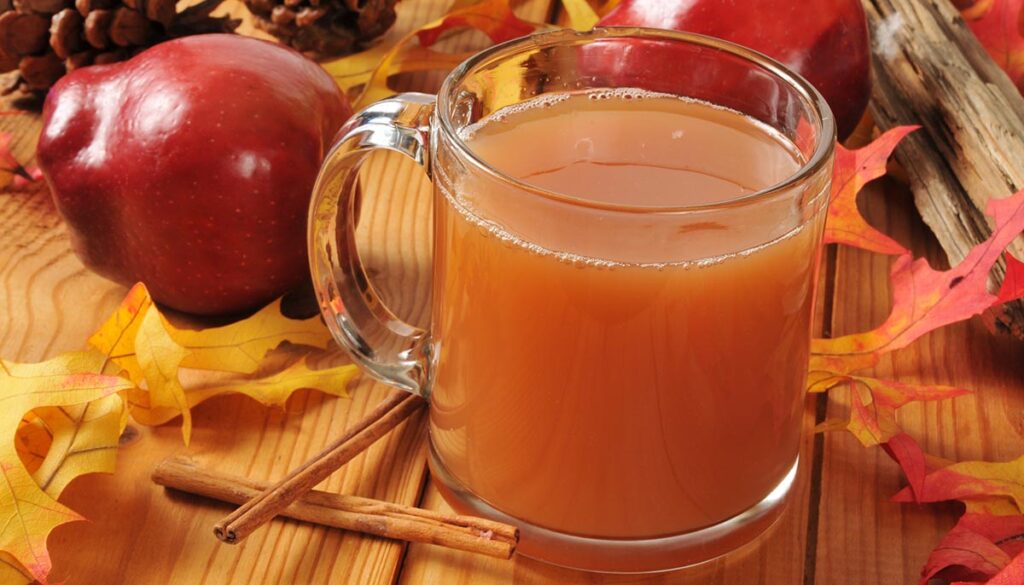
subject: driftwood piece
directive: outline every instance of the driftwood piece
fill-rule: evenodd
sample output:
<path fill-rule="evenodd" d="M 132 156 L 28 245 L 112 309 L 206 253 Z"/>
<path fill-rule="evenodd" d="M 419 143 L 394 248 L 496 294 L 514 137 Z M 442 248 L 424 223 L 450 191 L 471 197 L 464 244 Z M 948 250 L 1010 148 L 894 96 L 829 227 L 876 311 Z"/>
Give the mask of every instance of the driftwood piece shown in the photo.
<path fill-rule="evenodd" d="M 908 137 L 896 151 L 897 160 L 907 171 L 917 208 L 947 254 L 951 264 L 961 261 L 971 248 L 991 235 L 991 219 L 983 213 L 989 199 L 1005 197 L 1024 187 L 1024 99 L 1004 72 L 994 63 L 949 0 L 863 0 L 873 37 L 873 68 L 875 79 L 870 113 L 883 130 L 897 125 L 917 124 L 923 127 Z M 1024 301 L 1005 304 L 994 316 L 997 329 L 1024 338 Z M 1024 238 L 1019 238 L 1008 248 L 1017 258 L 1024 259 Z M 993 271 L 993 287 L 1002 281 L 1006 268 L 1001 261 Z"/>

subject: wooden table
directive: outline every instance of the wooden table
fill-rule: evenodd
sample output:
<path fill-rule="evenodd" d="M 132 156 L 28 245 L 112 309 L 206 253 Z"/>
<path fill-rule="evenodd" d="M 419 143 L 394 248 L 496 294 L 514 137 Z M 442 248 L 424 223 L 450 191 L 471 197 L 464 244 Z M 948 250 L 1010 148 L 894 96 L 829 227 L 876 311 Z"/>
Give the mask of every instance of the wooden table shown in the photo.
<path fill-rule="evenodd" d="M 166 491 L 148 481 L 154 463 L 171 454 L 185 454 L 222 471 L 272 480 L 309 457 L 385 395 L 387 388 L 364 379 L 353 387 L 351 399 L 328 398 L 316 392 L 299 392 L 283 410 L 266 408 L 239 396 L 218 398 L 196 408 L 192 446 L 184 448 L 176 422 L 152 429 L 132 423 L 122 442 L 116 474 L 86 476 L 75 481 L 60 499 L 90 520 L 58 527 L 49 540 L 54 559 L 53 580 L 74 584 L 348 583 L 352 584 L 645 583 L 674 584 L 915 584 L 929 551 L 955 522 L 956 507 L 898 505 L 887 500 L 903 485 L 897 466 L 878 449 L 865 449 L 846 433 L 813 434 L 815 422 L 846 415 L 845 396 L 807 397 L 801 468 L 789 510 L 774 530 L 746 549 L 694 569 L 656 576 L 599 576 L 558 569 L 525 559 L 499 561 L 425 545 L 404 544 L 283 520 L 273 521 L 237 547 L 222 545 L 212 536 L 211 526 L 230 509 L 226 505 Z M 45 185 L 37 184 L 25 191 L 0 193 L 0 356 L 19 361 L 37 361 L 80 346 L 122 297 L 126 290 L 87 271 L 70 251 L 67 232 L 56 214 Z M 976 395 L 935 403 L 909 405 L 900 411 L 900 422 L 928 451 L 952 459 L 1011 459 L 1021 454 L 1024 431 L 1024 343 L 990 335 L 977 319 L 940 330 L 882 361 L 874 373 L 903 380 L 960 385 L 977 390 Z M 381 155 L 366 168 L 367 199 L 360 232 L 364 254 L 389 302 L 407 319 L 424 322 L 430 281 L 430 187 L 417 167 L 396 156 Z M 427 477 L 423 420 L 416 417 L 332 476 L 321 488 L 439 509 L 448 509 Z M 842 248 L 827 251 L 820 295 L 818 333 L 827 336 L 866 330 L 878 324 L 889 311 L 888 257 Z M 904 188 L 885 180 L 861 196 L 870 220 L 937 266 L 945 262 L 939 247 L 920 221 Z M 0 118 L 0 128 L 15 133 L 14 151 L 21 161 L 31 157 L 39 124 L 34 116 Z M 405 29 L 443 12 L 446 3 L 409 0 L 398 26 Z M 525 17 L 541 21 L 558 13 L 547 1 L 533 0 L 518 8 Z M 413 86 L 430 81 L 421 76 L 408 81 Z"/>

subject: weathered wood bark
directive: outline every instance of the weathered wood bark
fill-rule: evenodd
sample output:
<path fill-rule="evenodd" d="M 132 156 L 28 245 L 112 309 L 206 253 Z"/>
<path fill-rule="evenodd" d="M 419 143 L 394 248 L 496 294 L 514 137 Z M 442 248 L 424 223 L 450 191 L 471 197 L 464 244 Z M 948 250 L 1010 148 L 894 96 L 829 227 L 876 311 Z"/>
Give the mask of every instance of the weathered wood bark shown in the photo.
<path fill-rule="evenodd" d="M 1005 197 L 1024 187 L 1024 99 L 1004 72 L 993 62 L 949 0 L 863 0 L 873 37 L 873 66 L 875 81 L 870 111 L 881 128 L 917 123 L 923 128 L 908 137 L 896 152 L 896 157 L 909 174 L 916 207 L 941 244 L 952 264 L 961 261 L 971 248 L 990 236 L 992 224 L 984 212 L 989 199 Z M 1013 302 L 996 311 L 997 328 L 1024 339 L 1024 302 Z M 1009 249 L 1016 257 L 1024 259 L 1024 238 L 1018 238 Z M 1005 268 L 1001 262 L 993 272 L 994 284 L 1002 281 Z"/>

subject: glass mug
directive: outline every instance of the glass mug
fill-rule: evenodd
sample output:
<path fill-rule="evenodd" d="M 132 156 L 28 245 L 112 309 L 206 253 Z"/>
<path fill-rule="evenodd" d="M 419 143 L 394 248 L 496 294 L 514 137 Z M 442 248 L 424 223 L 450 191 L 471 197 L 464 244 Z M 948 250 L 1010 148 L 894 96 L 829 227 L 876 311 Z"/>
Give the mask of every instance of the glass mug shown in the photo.
<path fill-rule="evenodd" d="M 584 33 L 557 30 L 507 42 L 473 56 L 449 74 L 437 97 L 407 93 L 369 106 L 343 127 L 317 179 L 310 215 L 310 261 L 319 303 L 331 332 L 365 371 L 379 380 L 428 398 L 431 475 L 454 510 L 512 523 L 521 530 L 519 553 L 558 565 L 601 572 L 649 572 L 681 567 L 712 559 L 751 541 L 779 518 L 797 471 L 813 302 L 831 174 L 836 127 L 826 103 L 808 83 L 766 56 L 727 42 L 692 34 L 636 28 L 607 28 Z M 622 86 L 699 100 L 742 113 L 783 137 L 795 152 L 793 171 L 765 189 L 712 204 L 656 206 L 594 200 L 545 189 L 501 172 L 466 138 L 498 111 L 545 96 Z M 430 331 L 407 325 L 382 304 L 359 261 L 354 234 L 357 168 L 373 149 L 397 150 L 421 164 L 434 184 L 434 274 Z M 721 156 L 723 172 L 740 172 L 728 156 Z"/>

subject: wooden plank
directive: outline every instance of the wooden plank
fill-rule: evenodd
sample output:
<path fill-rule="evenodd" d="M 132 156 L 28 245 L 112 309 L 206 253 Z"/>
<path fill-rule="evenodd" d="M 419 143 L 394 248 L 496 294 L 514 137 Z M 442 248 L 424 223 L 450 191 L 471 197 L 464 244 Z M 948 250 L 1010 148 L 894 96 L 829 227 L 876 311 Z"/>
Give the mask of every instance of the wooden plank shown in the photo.
<path fill-rule="evenodd" d="M 816 583 L 865 584 L 916 583 L 929 552 L 956 520 L 958 505 L 916 506 L 891 503 L 888 499 L 904 485 L 898 467 L 879 449 L 865 449 L 848 433 L 826 434 L 816 567 Z M 901 425 L 930 453 L 957 460 L 980 458 L 1002 460 L 1018 457 L 1024 430 L 1019 413 L 1024 412 L 1024 364 L 1021 341 L 990 335 L 977 319 L 938 330 L 892 356 L 885 356 L 873 375 L 911 382 L 951 384 L 975 390 L 976 395 L 935 403 L 909 405 L 898 412 Z M 833 328 L 837 335 L 864 331 L 881 323 L 891 307 L 887 283 L 890 258 L 843 247 L 838 254 Z M 907 189 L 886 181 L 883 188 L 869 188 L 862 197 L 867 218 L 938 268 L 946 265 L 941 249 L 915 212 Z M 842 394 L 836 394 L 827 415 L 838 418 L 847 416 L 848 403 Z"/>

